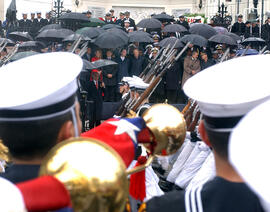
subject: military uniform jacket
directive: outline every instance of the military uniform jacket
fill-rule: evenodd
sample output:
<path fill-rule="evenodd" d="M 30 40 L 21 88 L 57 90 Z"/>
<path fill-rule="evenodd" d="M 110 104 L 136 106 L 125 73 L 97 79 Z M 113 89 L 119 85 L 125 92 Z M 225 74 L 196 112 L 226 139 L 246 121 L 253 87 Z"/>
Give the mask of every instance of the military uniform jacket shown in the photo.
<path fill-rule="evenodd" d="M 233 24 L 231 32 L 236 34 L 239 35 L 244 35 L 246 26 L 244 25 L 246 24 L 242 23 L 237 22 Z"/>
<path fill-rule="evenodd" d="M 29 32 L 31 27 L 31 21 L 27 19 L 26 20 L 22 19 L 20 20 L 19 21 L 19 31 L 24 32 Z"/>
<path fill-rule="evenodd" d="M 220 177 L 216 177 L 211 181 L 210 181 L 204 185 L 191 190 L 183 191 L 176 191 L 170 192 L 162 196 L 153 198 L 146 203 L 146 212 L 162 212 L 160 211 L 168 212 L 166 211 L 175 212 L 223 212 L 263 212 L 260 202 L 256 195 L 250 190 L 246 184 L 242 183 L 238 183 L 230 182 Z"/>

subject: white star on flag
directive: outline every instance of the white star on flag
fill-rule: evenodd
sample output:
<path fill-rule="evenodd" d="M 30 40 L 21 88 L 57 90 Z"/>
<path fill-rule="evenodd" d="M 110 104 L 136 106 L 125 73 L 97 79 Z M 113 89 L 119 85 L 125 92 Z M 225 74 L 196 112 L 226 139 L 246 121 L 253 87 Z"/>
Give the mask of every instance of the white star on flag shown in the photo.
<path fill-rule="evenodd" d="M 112 121 L 108 122 L 109 124 L 117 126 L 117 128 L 115 132 L 115 135 L 122 135 L 120 134 L 127 133 L 131 138 L 131 139 L 137 143 L 137 139 L 136 136 L 135 131 L 140 131 L 140 129 L 131 123 L 123 119 L 122 119 L 118 121 Z"/>

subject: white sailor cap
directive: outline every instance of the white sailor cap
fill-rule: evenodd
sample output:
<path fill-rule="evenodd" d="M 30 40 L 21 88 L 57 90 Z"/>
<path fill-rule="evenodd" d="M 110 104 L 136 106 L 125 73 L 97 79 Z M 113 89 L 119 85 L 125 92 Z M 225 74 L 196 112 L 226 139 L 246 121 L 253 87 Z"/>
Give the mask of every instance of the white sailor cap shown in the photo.
<path fill-rule="evenodd" d="M 239 123 L 233 131 L 230 138 L 229 149 L 229 153 L 230 161 L 237 171 L 241 176 L 244 180 L 251 188 L 260 198 L 263 206 L 265 207 L 265 211 L 270 211 L 270 181 L 269 162 L 270 158 L 269 149 L 270 151 L 269 128 L 270 106 L 270 102 L 269 100 L 264 103 L 260 105 L 247 114 Z"/>
<path fill-rule="evenodd" d="M 184 86 L 184 93 L 191 98 L 197 101 L 201 112 L 206 116 L 216 118 L 233 118 L 241 117 L 247 113 L 256 106 L 261 103 L 270 98 L 270 82 L 269 84 L 270 73 L 268 69 L 266 68 L 270 59 L 270 55 L 257 55 L 251 56 L 241 57 L 215 65 L 197 74 L 189 79 Z M 258 66 L 260 63 L 260 69 Z"/>
<path fill-rule="evenodd" d="M 0 69 L 0 121 L 26 121 L 39 120 L 51 118 L 68 113 L 69 112 L 74 116 L 75 110 L 76 96 L 76 92 L 78 88 L 76 79 L 82 68 L 83 64 L 81 58 L 75 54 L 59 52 L 57 53 L 50 53 L 34 55 L 8 64 Z M 10 86 L 11 81 L 16 86 Z"/>
<path fill-rule="evenodd" d="M 128 27 L 128 30 L 134 30 L 134 27 Z"/>
<path fill-rule="evenodd" d="M 28 13 L 27 12 L 23 12 L 22 15 L 27 15 Z"/>
<path fill-rule="evenodd" d="M 143 91 L 149 87 L 149 84 L 144 82 L 143 81 L 141 78 L 134 76 L 133 75 L 134 80 L 133 82 L 135 87 L 137 91 Z"/>

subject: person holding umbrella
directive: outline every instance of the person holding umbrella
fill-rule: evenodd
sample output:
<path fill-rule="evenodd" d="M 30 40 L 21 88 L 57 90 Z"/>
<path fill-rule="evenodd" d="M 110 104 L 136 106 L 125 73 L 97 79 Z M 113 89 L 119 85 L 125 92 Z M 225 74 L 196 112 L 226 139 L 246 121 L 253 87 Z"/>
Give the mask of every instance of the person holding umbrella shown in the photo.
<path fill-rule="evenodd" d="M 206 51 L 202 51 L 200 57 L 201 55 L 201 61 L 200 66 L 201 64 L 201 70 L 203 70 L 215 64 L 215 63 L 212 59 L 208 57 L 208 55 Z"/>
<path fill-rule="evenodd" d="M 120 82 L 123 78 L 124 77 L 128 77 L 130 76 L 129 73 L 130 60 L 129 59 L 127 56 L 127 49 L 123 48 L 120 53 L 120 56 L 116 58 L 116 62 L 118 63 L 118 82 Z"/>
<path fill-rule="evenodd" d="M 98 48 L 95 52 L 95 56 L 91 59 L 91 63 L 92 62 L 102 59 L 102 51 L 99 49 Z M 102 71 L 95 69 L 94 70 L 98 71 L 99 75 L 100 75 L 99 78 L 103 84 L 103 80 Z M 90 76 L 90 80 L 93 80 L 91 78 Z M 104 88 L 104 83 L 103 86 Z"/>

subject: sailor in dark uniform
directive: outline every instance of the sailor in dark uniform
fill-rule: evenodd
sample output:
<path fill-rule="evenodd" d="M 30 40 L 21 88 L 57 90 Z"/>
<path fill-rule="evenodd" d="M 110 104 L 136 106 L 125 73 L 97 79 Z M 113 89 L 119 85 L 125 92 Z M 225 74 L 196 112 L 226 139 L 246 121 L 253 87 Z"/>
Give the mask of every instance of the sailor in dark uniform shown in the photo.
<path fill-rule="evenodd" d="M 233 24 L 231 31 L 231 32 L 236 34 L 240 36 L 243 35 L 244 35 L 246 27 L 244 23 L 243 22 L 243 17 L 242 15 L 238 15 L 238 20 L 237 22 Z"/>
<path fill-rule="evenodd" d="M 184 92 L 191 98 L 197 101 L 203 117 L 199 127 L 200 135 L 203 141 L 213 149 L 216 167 L 216 177 L 212 180 L 201 186 L 195 186 L 186 190 L 169 192 L 162 196 L 153 198 L 143 205 L 141 211 L 154 212 L 164 211 L 177 212 L 181 211 L 192 212 L 230 212 L 259 212 L 263 211 L 259 199 L 244 182 L 242 178 L 230 163 L 228 150 L 229 142 L 229 138 L 233 130 L 242 117 L 259 104 L 265 100 L 270 98 L 270 92 L 262 92 L 266 89 L 270 89 L 270 85 L 265 79 L 269 74 L 267 69 L 258 69 L 256 64 L 260 63 L 267 65 L 267 61 L 270 56 L 255 56 L 251 58 L 244 57 L 231 60 L 218 64 L 207 69 L 187 81 L 184 87 Z M 250 85 L 255 80 L 256 84 L 256 93 Z M 258 70 L 259 75 L 254 77 L 254 69 Z M 229 89 L 227 82 L 230 81 Z M 231 81 L 231 76 L 235 77 Z M 245 96 L 242 95 L 245 91 Z M 244 151 L 244 146 L 242 145 Z"/>
<path fill-rule="evenodd" d="M 27 19 L 27 13 L 23 13 L 23 19 L 19 20 L 19 31 L 24 32 L 29 32 L 31 24 L 30 20 Z"/>
<path fill-rule="evenodd" d="M 77 100 L 76 92 L 78 88 L 76 78 L 82 68 L 82 60 L 76 54 L 62 53 L 41 54 L 16 61 L 1 68 L 0 79 L 0 97 L 2 100 L 0 104 L 0 134 L 4 144 L 8 147 L 12 164 L 7 168 L 5 173 L 1 173 L 0 177 L 5 178 L 14 183 L 23 182 L 38 177 L 39 169 L 41 162 L 50 149 L 58 143 L 71 137 L 78 137 L 81 132 L 81 128 L 79 114 L 79 104 Z M 7 91 L 7 87 L 11 80 L 21 89 L 10 87 Z M 7 92 L 15 93 L 18 94 L 16 98 L 11 97 Z M 43 63 L 40 67 L 36 65 Z M 55 67 L 58 71 L 56 74 Z"/>

